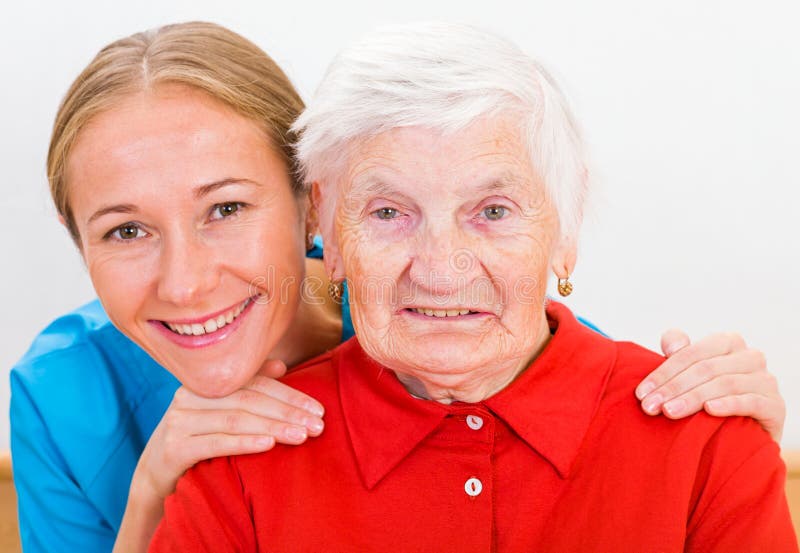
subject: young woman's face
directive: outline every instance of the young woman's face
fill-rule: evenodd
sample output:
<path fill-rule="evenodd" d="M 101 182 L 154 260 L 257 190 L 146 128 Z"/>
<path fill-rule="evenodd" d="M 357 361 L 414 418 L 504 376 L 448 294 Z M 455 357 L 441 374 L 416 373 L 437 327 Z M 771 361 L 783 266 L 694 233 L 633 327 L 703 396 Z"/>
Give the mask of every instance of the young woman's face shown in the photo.
<path fill-rule="evenodd" d="M 92 119 L 79 135 L 67 161 L 66 179 L 82 251 L 95 289 L 112 322 L 192 390 L 206 396 L 223 396 L 237 389 L 254 376 L 289 325 L 299 302 L 304 269 L 305 204 L 293 194 L 286 164 L 257 125 L 198 90 L 177 86 L 164 86 L 128 98 L 113 109 Z"/>

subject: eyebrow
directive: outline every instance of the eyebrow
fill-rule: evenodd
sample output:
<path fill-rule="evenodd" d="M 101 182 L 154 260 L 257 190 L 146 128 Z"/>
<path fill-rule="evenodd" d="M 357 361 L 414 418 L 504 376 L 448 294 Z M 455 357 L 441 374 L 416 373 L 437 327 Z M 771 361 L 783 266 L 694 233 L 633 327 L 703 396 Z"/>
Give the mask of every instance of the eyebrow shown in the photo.
<path fill-rule="evenodd" d="M 200 199 L 212 192 L 230 185 L 248 185 L 260 187 L 261 183 L 245 178 L 227 178 L 197 187 L 194 191 L 194 195 L 195 199 Z"/>
<path fill-rule="evenodd" d="M 262 186 L 257 182 L 249 179 L 235 178 L 228 178 L 202 185 L 194 189 L 193 194 L 195 199 L 200 199 L 214 191 L 232 185 L 245 185 Z M 102 207 L 92 214 L 88 221 L 89 224 L 106 215 L 116 213 L 130 214 L 139 212 L 138 207 L 132 204 L 118 204 Z"/>
<path fill-rule="evenodd" d="M 90 225 L 94 221 L 108 214 L 117 213 L 134 213 L 138 212 L 138 208 L 132 204 L 118 204 L 104 207 L 98 210 L 87 220 Z"/>
<path fill-rule="evenodd" d="M 524 179 L 518 175 L 511 173 L 507 173 L 482 183 L 476 187 L 477 190 L 489 192 L 510 190 L 522 187 L 526 184 Z"/>

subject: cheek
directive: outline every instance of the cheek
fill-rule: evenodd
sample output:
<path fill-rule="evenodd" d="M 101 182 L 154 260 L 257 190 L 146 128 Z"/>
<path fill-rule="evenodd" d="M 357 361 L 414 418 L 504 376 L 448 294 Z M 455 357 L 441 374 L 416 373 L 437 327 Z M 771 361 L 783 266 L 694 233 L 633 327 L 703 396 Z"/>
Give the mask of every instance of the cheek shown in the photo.
<path fill-rule="evenodd" d="M 87 259 L 87 268 L 96 292 L 103 303 L 128 304 L 133 303 L 144 294 L 155 277 L 157 272 L 157 267 L 151 256 L 129 255 L 133 252 L 115 252 L 109 253 L 90 254 Z"/>

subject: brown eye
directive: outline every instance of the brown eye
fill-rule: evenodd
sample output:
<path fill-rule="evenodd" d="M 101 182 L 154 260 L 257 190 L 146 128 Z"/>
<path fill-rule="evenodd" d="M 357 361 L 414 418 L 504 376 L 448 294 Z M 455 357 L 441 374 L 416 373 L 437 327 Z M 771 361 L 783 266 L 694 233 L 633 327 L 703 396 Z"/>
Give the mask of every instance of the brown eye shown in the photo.
<path fill-rule="evenodd" d="M 228 217 L 236 213 L 240 209 L 240 204 L 235 202 L 226 203 L 217 205 L 214 210 L 219 216 L 218 218 L 223 218 Z"/>
<path fill-rule="evenodd" d="M 122 240 L 131 240 L 139 237 L 141 231 L 136 225 L 130 224 L 126 224 L 117 228 L 112 234 L 113 235 Z"/>
<path fill-rule="evenodd" d="M 502 219 L 506 213 L 506 208 L 502 206 L 488 206 L 483 211 L 484 216 L 488 219 L 494 221 Z"/>

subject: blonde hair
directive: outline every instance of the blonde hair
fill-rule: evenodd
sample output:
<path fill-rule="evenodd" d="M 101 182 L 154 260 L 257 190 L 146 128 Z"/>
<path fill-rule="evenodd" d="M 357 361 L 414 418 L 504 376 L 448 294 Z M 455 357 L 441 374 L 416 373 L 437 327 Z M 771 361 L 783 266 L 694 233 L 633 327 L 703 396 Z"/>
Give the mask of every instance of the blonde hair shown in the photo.
<path fill-rule="evenodd" d="M 170 25 L 132 35 L 114 42 L 103 48 L 72 84 L 60 106 L 55 121 L 47 159 L 47 170 L 52 198 L 73 239 L 79 244 L 78 231 L 70 208 L 65 169 L 70 150 L 82 128 L 95 116 L 112 108 L 122 97 L 151 89 L 160 84 L 182 84 L 201 90 L 230 107 L 235 112 L 259 124 L 271 142 L 285 158 L 287 169 L 293 177 L 292 188 L 297 195 L 304 191 L 302 182 L 295 177 L 293 144 L 297 139 L 290 127 L 305 105 L 288 78 L 276 63 L 256 45 L 239 35 L 219 25 L 203 22 L 189 22 Z"/>

